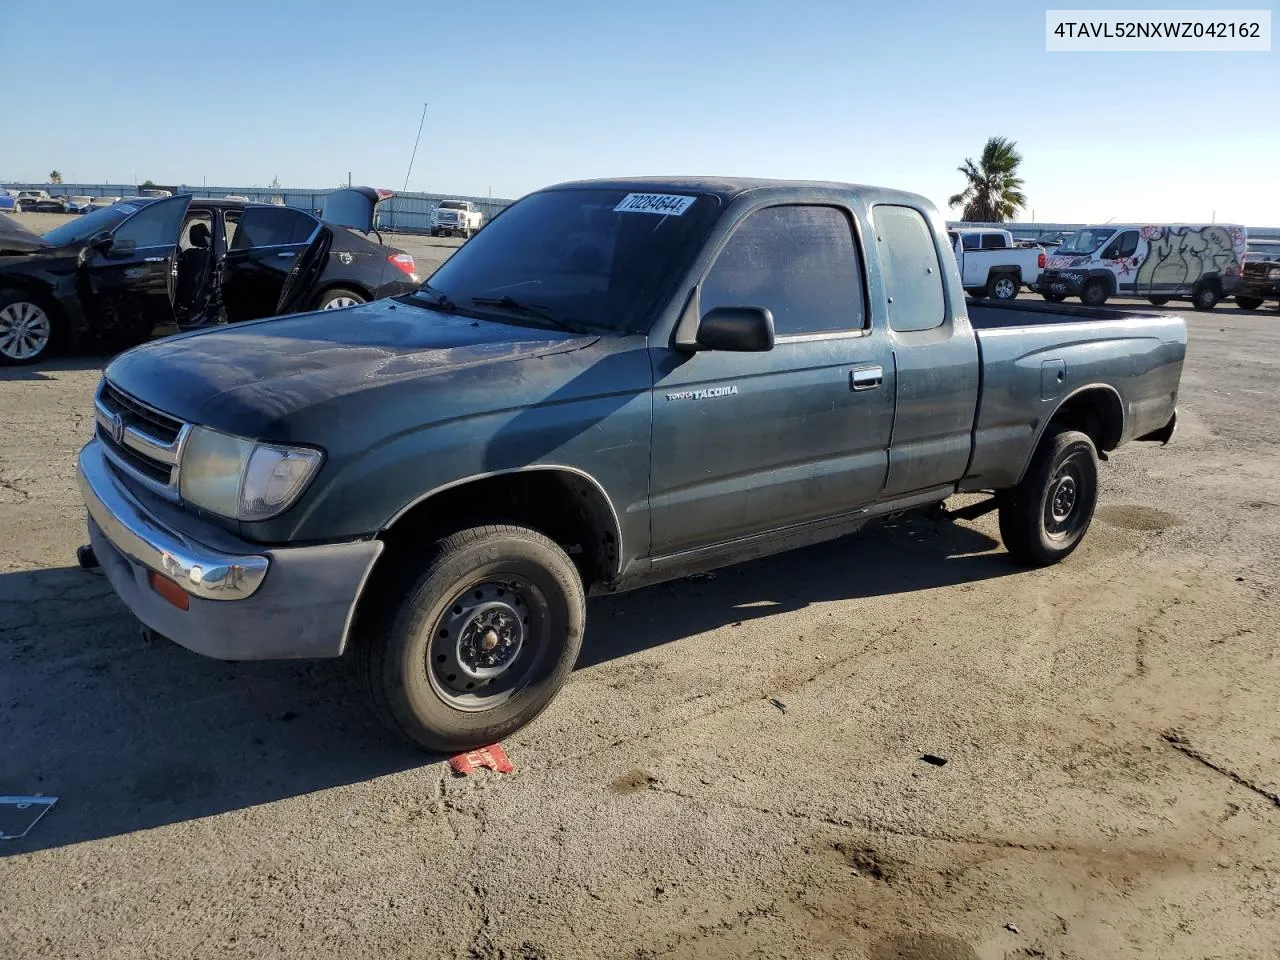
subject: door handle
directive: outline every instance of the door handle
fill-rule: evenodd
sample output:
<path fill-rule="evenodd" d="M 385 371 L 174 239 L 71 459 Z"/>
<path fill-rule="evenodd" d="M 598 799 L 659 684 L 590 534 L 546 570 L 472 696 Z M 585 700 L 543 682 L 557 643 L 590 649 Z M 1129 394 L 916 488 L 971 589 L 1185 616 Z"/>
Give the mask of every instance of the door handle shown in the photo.
<path fill-rule="evenodd" d="M 291 258 L 296 256 L 296 253 L 291 251 L 278 252 L 277 257 L 280 258 Z"/>
<path fill-rule="evenodd" d="M 163 262 L 167 259 L 163 256 L 157 256 L 155 257 L 150 257 L 144 258 L 143 262 L 148 263 L 152 263 Z"/>
<path fill-rule="evenodd" d="M 861 391 L 875 389 L 881 386 L 883 382 L 883 370 L 880 365 L 856 368 L 850 371 L 850 388 L 855 391 Z"/>

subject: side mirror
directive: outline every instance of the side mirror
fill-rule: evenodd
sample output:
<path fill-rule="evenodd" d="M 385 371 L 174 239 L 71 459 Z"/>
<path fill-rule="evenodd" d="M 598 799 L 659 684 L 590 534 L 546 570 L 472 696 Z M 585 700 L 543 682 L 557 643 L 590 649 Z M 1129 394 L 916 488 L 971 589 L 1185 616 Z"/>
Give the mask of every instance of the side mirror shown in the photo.
<path fill-rule="evenodd" d="M 111 241 L 108 248 L 103 251 L 109 258 L 123 258 L 131 256 L 136 252 L 136 241 L 129 239 L 119 239 L 109 238 Z"/>
<path fill-rule="evenodd" d="M 775 342 L 775 335 L 773 315 L 767 308 L 743 306 L 727 307 L 716 307 L 701 317 L 696 337 L 697 345 L 705 349 L 739 352 L 762 352 L 771 350 Z"/>
<path fill-rule="evenodd" d="M 88 240 L 88 246 L 97 251 L 105 253 L 112 245 L 113 241 L 112 235 L 108 232 L 103 232 L 95 235 Z"/>

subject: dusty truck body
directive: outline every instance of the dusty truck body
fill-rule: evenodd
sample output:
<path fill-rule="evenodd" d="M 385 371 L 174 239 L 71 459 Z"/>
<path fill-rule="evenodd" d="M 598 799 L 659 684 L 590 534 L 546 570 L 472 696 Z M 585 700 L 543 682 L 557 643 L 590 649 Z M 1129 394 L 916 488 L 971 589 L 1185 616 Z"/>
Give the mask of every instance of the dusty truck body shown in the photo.
<path fill-rule="evenodd" d="M 1041 566 L 1068 556 L 1087 531 L 1097 497 L 1097 456 L 1133 439 L 1170 439 L 1187 332 L 1180 319 L 1075 307 L 967 304 L 942 220 L 927 201 L 909 193 L 839 184 L 667 179 L 573 183 L 537 192 L 509 207 L 415 294 L 353 308 L 361 322 L 316 312 L 175 337 L 124 353 L 106 369 L 96 402 L 97 434 L 79 456 L 91 544 L 81 562 L 101 564 L 124 603 L 150 628 L 202 654 L 227 659 L 354 656 L 379 716 L 418 745 L 451 750 L 496 741 L 536 716 L 566 680 L 583 641 L 586 594 L 623 590 L 850 533 L 876 517 L 938 506 L 961 490 L 992 494 L 962 515 L 998 508 L 1004 542 L 1017 562 Z"/>

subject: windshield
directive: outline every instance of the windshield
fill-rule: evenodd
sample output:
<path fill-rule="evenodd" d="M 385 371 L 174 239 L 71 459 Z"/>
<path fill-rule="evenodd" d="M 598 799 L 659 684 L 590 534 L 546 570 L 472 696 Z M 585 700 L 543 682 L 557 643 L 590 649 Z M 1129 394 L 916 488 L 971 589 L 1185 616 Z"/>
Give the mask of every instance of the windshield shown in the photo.
<path fill-rule="evenodd" d="M 461 210 L 466 209 L 464 203 L 453 201 L 444 201 L 439 204 L 440 209 L 454 209 Z"/>
<path fill-rule="evenodd" d="M 43 234 L 45 240 L 55 246 L 62 246 L 83 241 L 97 233 L 112 229 L 137 209 L 127 205 L 100 208 L 78 217 Z"/>
<path fill-rule="evenodd" d="M 1091 253 L 1101 247 L 1117 231 L 1109 228 L 1091 228 L 1077 231 L 1058 247 L 1055 253 L 1063 255 L 1079 255 Z"/>
<path fill-rule="evenodd" d="M 431 290 L 443 294 L 461 309 L 474 308 L 473 298 L 509 298 L 550 312 L 567 322 L 622 331 L 647 328 L 651 312 L 670 289 L 714 220 L 718 202 L 713 196 L 640 194 L 623 189 L 569 189 L 536 192 L 507 208 L 438 269 L 429 281 Z M 625 201 L 631 210 L 619 211 Z"/>

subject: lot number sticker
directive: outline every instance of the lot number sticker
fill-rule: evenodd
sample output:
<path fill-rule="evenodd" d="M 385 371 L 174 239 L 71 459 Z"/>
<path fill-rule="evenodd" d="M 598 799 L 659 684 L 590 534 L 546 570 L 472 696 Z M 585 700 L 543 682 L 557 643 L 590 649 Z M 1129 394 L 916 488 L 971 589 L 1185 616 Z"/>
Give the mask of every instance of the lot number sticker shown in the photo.
<path fill-rule="evenodd" d="M 625 213 L 642 213 L 666 216 L 681 216 L 695 201 L 697 197 L 642 193 L 630 193 L 614 208 L 614 212 Z"/>

